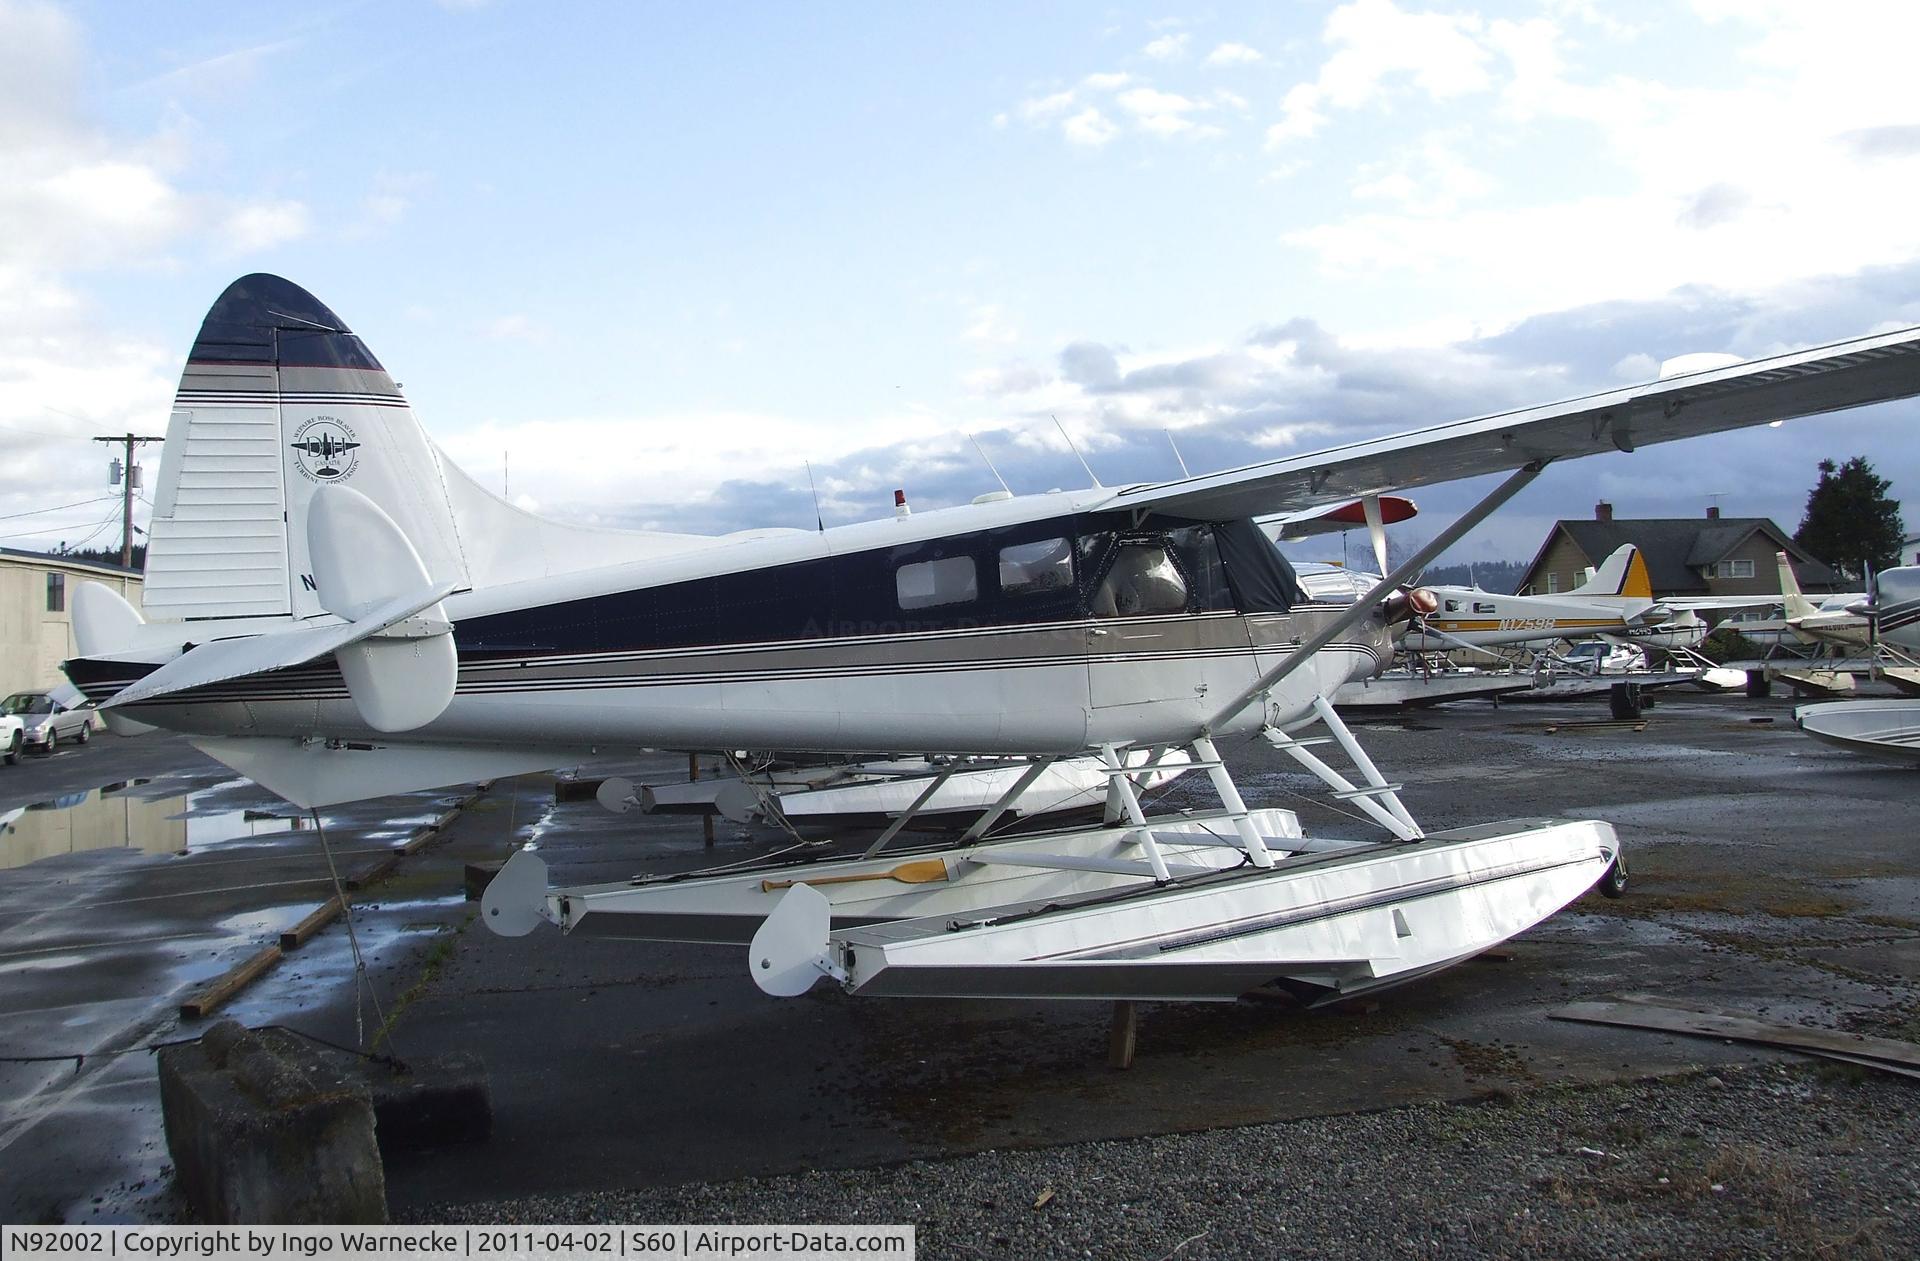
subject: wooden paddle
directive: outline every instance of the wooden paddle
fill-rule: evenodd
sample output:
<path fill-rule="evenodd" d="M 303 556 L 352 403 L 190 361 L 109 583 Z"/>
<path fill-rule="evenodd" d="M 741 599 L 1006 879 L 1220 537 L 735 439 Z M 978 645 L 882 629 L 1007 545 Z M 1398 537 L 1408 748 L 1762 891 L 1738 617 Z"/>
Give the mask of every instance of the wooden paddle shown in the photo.
<path fill-rule="evenodd" d="M 936 858 L 902 863 L 887 871 L 829 876 L 815 878 L 777 881 L 762 880 L 763 892 L 788 888 L 796 884 L 819 885 L 889 879 L 910 884 L 926 883 L 946 880 L 950 878 L 944 860 Z"/>

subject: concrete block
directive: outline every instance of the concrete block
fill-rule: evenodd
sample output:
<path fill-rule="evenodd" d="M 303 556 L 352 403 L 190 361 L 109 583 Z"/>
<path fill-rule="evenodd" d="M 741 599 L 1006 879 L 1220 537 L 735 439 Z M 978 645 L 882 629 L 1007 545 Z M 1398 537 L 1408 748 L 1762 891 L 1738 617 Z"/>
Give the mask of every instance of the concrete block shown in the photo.
<path fill-rule="evenodd" d="M 477 901 L 481 900 L 488 885 L 504 865 L 504 860 L 465 863 L 464 869 L 465 901 Z"/>
<path fill-rule="evenodd" d="M 165 1132 L 181 1189 L 202 1222 L 287 1224 L 386 1223 L 385 1180 L 375 1133 L 375 1116 L 370 1092 L 323 1079 L 318 1081 L 252 1031 L 223 1020 L 194 1043 L 162 1048 L 158 1057 Z"/>
<path fill-rule="evenodd" d="M 314 1041 L 288 1029 L 259 1029 L 258 1037 L 280 1060 L 297 1065 L 307 1078 L 325 1088 L 346 1092 L 363 1092 L 372 1100 L 378 1144 L 384 1153 L 435 1148 L 457 1143 L 485 1141 L 491 1133 L 491 1098 L 484 1065 L 478 1056 L 467 1052 L 435 1057 L 407 1057 L 403 1062 L 391 1056 L 366 1056 Z"/>
<path fill-rule="evenodd" d="M 566 803 L 593 800 L 598 789 L 603 782 L 603 778 L 589 778 L 582 777 L 555 779 L 555 803 Z"/>

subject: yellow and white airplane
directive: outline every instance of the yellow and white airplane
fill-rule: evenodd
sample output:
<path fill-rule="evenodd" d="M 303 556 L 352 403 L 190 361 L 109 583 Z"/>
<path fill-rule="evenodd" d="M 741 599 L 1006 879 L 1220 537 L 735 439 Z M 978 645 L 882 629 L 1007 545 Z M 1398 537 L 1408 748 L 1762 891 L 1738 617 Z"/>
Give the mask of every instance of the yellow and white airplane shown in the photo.
<path fill-rule="evenodd" d="M 1627 543 L 1608 556 L 1587 581 L 1563 595 L 1503 595 L 1469 587 L 1429 586 L 1438 602 L 1434 612 L 1412 623 L 1400 647 L 1411 652 L 1441 651 L 1464 646 L 1481 647 L 1582 638 L 1651 629 L 1668 622 L 1674 616 L 1671 606 L 1654 600 L 1646 563 L 1635 546 Z"/>

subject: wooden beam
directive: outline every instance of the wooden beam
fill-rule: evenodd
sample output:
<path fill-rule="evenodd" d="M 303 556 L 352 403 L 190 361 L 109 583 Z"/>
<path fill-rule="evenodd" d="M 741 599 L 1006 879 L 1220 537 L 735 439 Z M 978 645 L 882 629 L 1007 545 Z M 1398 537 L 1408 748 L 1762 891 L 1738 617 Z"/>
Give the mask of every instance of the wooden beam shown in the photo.
<path fill-rule="evenodd" d="M 1665 1005 L 1650 996 L 1623 995 L 1621 1001 L 1575 1003 L 1551 1013 L 1552 1019 L 1647 1029 L 1671 1033 L 1732 1040 L 1844 1058 L 1850 1061 L 1894 1065 L 1920 1071 L 1920 1045 L 1887 1038 L 1763 1021 L 1745 1017 Z"/>
<path fill-rule="evenodd" d="M 1109 1067 L 1120 1070 L 1130 1069 L 1134 1062 L 1137 1037 L 1137 1012 L 1135 1002 L 1128 1000 L 1113 1002 L 1109 1044 Z"/>
<path fill-rule="evenodd" d="M 342 900 L 336 896 L 321 905 L 291 928 L 281 933 L 279 939 L 279 947 L 283 952 L 297 949 L 340 915 L 344 908 Z"/>
<path fill-rule="evenodd" d="M 267 947 L 223 975 L 182 1003 L 180 1011 L 183 1018 L 201 1019 L 229 1001 L 251 982 L 277 965 L 284 957 L 280 946 L 274 945 Z"/>

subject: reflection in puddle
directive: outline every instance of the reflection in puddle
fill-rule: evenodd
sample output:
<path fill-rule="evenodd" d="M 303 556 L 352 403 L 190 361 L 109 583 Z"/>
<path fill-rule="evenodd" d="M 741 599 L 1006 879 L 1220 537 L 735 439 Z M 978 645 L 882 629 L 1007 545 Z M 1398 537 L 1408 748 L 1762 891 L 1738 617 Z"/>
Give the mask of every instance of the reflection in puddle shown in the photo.
<path fill-rule="evenodd" d="M 311 830 L 311 821 L 303 816 L 256 808 L 236 809 L 203 808 L 195 804 L 227 785 L 223 783 L 193 787 L 193 782 L 137 779 L 0 812 L 0 868 L 17 867 L 55 856 L 104 849 L 123 849 L 155 855 L 190 852 L 211 844 L 245 838 L 281 835 Z"/>

